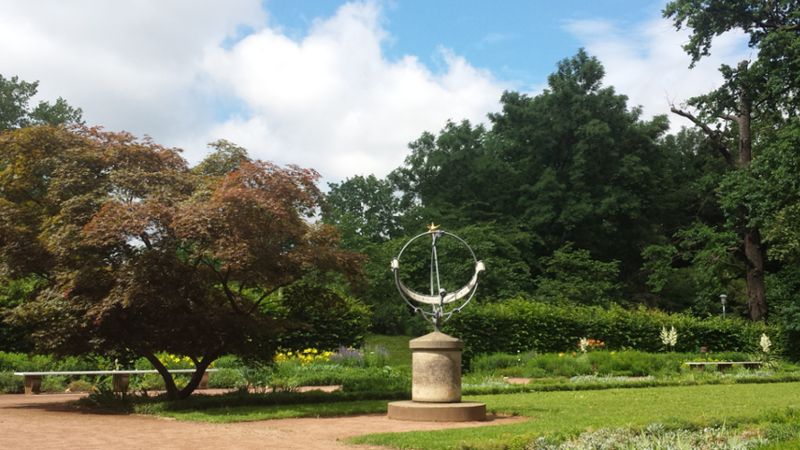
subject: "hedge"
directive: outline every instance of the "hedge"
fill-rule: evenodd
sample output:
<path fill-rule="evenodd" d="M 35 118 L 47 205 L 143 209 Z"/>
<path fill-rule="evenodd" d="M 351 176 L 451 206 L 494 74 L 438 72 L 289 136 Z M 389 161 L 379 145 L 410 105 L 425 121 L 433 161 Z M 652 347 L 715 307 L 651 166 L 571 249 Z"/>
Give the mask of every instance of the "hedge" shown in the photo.
<path fill-rule="evenodd" d="M 578 351 L 579 339 L 586 338 L 603 341 L 607 350 L 633 349 L 649 352 L 657 352 L 666 350 L 660 338 L 662 327 L 675 327 L 678 337 L 674 350 L 678 352 L 696 352 L 703 347 L 712 352 L 732 351 L 753 353 L 761 350 L 759 345 L 761 334 L 766 333 L 773 343 L 772 352 L 794 360 L 799 359 L 793 346 L 787 346 L 787 335 L 780 327 L 736 319 L 724 319 L 717 317 L 701 319 L 681 314 L 668 314 L 652 310 L 627 310 L 613 304 L 610 308 L 592 307 L 557 306 L 523 299 L 513 299 L 501 303 L 485 304 L 465 309 L 461 314 L 455 315 L 442 327 L 442 331 L 465 341 L 466 345 L 463 355 L 466 368 L 473 357 L 480 354 L 525 352 L 534 351 L 541 353 Z"/>

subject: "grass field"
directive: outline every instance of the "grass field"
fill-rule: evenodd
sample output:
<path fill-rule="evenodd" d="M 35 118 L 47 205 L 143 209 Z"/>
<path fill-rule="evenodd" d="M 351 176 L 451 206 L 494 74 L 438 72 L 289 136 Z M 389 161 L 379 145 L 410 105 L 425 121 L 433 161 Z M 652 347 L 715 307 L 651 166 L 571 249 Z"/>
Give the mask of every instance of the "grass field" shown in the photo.
<path fill-rule="evenodd" d="M 365 401 L 310 404 L 263 406 L 248 406 L 225 408 L 215 408 L 196 411 L 161 411 L 158 415 L 182 420 L 221 423 L 227 423 L 305 417 L 326 417 L 377 413 L 386 412 L 388 401 L 384 400 L 371 400 Z"/>
<path fill-rule="evenodd" d="M 800 383 L 781 383 L 777 384 L 697 386 L 636 389 L 616 389 L 600 391 L 560 392 L 465 397 L 464 400 L 485 402 L 489 411 L 531 417 L 530 421 L 504 426 L 390 434 L 377 434 L 354 438 L 350 442 L 419 449 L 484 448 L 501 448 L 500 442 L 518 440 L 521 435 L 529 441 L 536 437 L 556 433 L 573 434 L 591 429 L 628 426 L 641 427 L 654 423 L 661 423 L 669 426 L 695 429 L 718 425 L 734 426 L 745 423 L 754 423 L 774 411 L 785 411 L 789 408 L 800 409 Z"/>
<path fill-rule="evenodd" d="M 415 337 L 411 336 L 397 336 L 375 335 L 367 335 L 364 342 L 365 345 L 384 347 L 389 352 L 389 365 L 393 367 L 404 365 L 411 365 L 412 357 L 412 352 L 408 345 L 409 341 Z"/>

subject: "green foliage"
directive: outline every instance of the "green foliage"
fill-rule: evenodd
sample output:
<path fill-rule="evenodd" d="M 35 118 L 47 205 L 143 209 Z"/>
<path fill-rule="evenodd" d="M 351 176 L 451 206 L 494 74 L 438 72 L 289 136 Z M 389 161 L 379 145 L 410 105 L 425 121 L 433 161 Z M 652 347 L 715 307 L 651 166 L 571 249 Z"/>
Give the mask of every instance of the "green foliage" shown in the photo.
<path fill-rule="evenodd" d="M 370 334 L 365 337 L 365 345 L 383 348 L 388 352 L 388 359 L 386 364 L 394 367 L 411 365 L 412 360 L 412 352 L 409 346 L 409 341 L 415 337 L 411 336 L 391 336 L 376 334 Z"/>
<path fill-rule="evenodd" d="M 28 278 L 16 280 L 6 280 L 0 286 L 0 351 L 13 352 L 28 352 L 33 350 L 33 345 L 28 338 L 28 335 L 32 330 L 27 327 L 19 325 L 14 325 L 4 320 L 13 308 L 33 299 L 40 289 L 47 285 L 41 277 L 35 275 Z"/>
<path fill-rule="evenodd" d="M 20 376 L 15 376 L 13 371 L 8 371 L 0 370 L 0 394 L 4 393 L 15 394 L 19 394 L 24 392 L 24 378 Z"/>
<path fill-rule="evenodd" d="M 320 350 L 335 350 L 341 346 L 350 347 L 357 347 L 361 345 L 369 327 L 369 309 L 363 302 L 353 297 L 340 295 L 333 286 L 325 286 L 320 283 L 302 282 L 284 289 L 280 294 L 283 307 L 276 311 L 291 321 L 286 332 L 276 340 L 282 349 L 297 351 L 312 348 Z"/>
<path fill-rule="evenodd" d="M 693 352 L 705 347 L 714 352 L 728 351 L 757 352 L 761 334 L 766 333 L 774 344 L 779 342 L 785 356 L 796 360 L 800 355 L 791 353 L 785 345 L 785 335 L 777 326 L 767 326 L 762 323 L 748 323 L 740 320 L 715 317 L 702 320 L 681 314 L 670 315 L 654 311 L 641 310 L 629 311 L 613 305 L 607 309 L 596 307 L 565 307 L 518 299 L 501 303 L 481 305 L 465 310 L 445 324 L 442 331 L 466 341 L 464 360 L 469 361 L 477 355 L 498 352 L 514 354 L 534 350 L 540 353 L 571 353 L 578 350 L 579 339 L 586 337 L 603 340 L 608 350 L 632 349 L 655 353 L 663 350 L 663 345 L 659 337 L 662 327 L 675 327 L 678 334 L 676 352 Z"/>
<path fill-rule="evenodd" d="M 561 248 L 555 251 L 552 256 L 543 258 L 542 264 L 545 268 L 546 276 L 541 276 L 536 279 L 537 289 L 535 293 L 537 299 L 554 302 L 589 306 L 593 305 L 608 306 L 618 297 L 619 284 L 615 282 L 619 273 L 618 266 L 620 262 L 615 260 L 608 263 L 592 260 L 588 250 L 580 249 L 573 249 L 573 243 L 568 242 Z"/>
<path fill-rule="evenodd" d="M 0 131 L 20 128 L 30 126 L 47 124 L 55 126 L 69 124 L 83 124 L 81 117 L 83 112 L 80 108 L 75 109 L 68 105 L 64 99 L 59 97 L 53 105 L 42 100 L 32 111 L 29 106 L 30 99 L 36 95 L 38 88 L 38 81 L 32 82 L 21 81 L 16 75 L 7 80 L 0 74 Z"/>
<path fill-rule="evenodd" d="M 739 352 L 697 353 L 650 353 L 633 350 L 624 351 L 592 351 L 585 354 L 561 353 L 551 353 L 539 355 L 533 352 L 513 354 L 496 353 L 489 355 L 479 355 L 473 359 L 471 366 L 473 373 L 496 376 L 513 374 L 515 376 L 537 378 L 584 375 L 592 375 L 634 377 L 655 377 L 674 376 L 690 370 L 682 363 L 692 361 L 726 361 L 741 362 L 758 360 L 752 354 Z"/>
<path fill-rule="evenodd" d="M 371 244 L 379 244 L 391 239 L 402 235 L 402 224 L 397 222 L 402 218 L 400 200 L 395 194 L 395 189 L 388 180 L 379 180 L 373 174 L 366 177 L 358 175 L 339 183 L 328 183 L 330 189 L 327 195 L 327 199 L 330 211 L 326 221 L 336 225 L 342 235 L 342 245 L 346 248 L 356 251 L 364 251 Z"/>
<path fill-rule="evenodd" d="M 207 145 L 214 150 L 214 151 L 196 166 L 192 168 L 192 171 L 199 174 L 211 176 L 223 176 L 233 171 L 241 168 L 242 163 L 251 161 L 248 155 L 247 150 L 232 143 L 224 139 L 220 139 Z"/>
<path fill-rule="evenodd" d="M 164 374 L 166 389 L 174 399 L 189 395 L 199 382 L 199 374 L 217 357 L 230 352 L 264 362 L 273 356 L 278 343 L 276 338 L 292 326 L 298 329 L 308 324 L 292 323 L 265 306 L 279 290 L 310 276 L 338 276 L 350 282 L 360 277 L 360 256 L 338 249 L 338 234 L 332 226 L 311 222 L 324 206 L 315 171 L 294 166 L 283 168 L 267 162 L 247 160 L 244 150 L 222 141 L 212 144 L 219 149 L 198 171 L 191 171 L 177 150 L 160 147 L 148 139 L 141 141 L 130 135 L 83 128 L 28 127 L 0 134 L 0 276 L 7 280 L 40 276 L 47 283 L 34 297 L 11 311 L 11 325 L 33 327 L 32 338 L 42 350 L 70 356 L 89 353 L 122 354 L 129 352 L 147 358 L 154 367 L 163 367 L 154 352 L 165 351 L 191 358 L 198 372 L 180 393 L 171 376 Z M 357 341 L 365 328 L 347 320 L 347 336 L 333 336 L 342 330 L 322 329 L 329 320 L 312 324 L 326 340 Z M 319 298 L 297 297 L 305 303 L 296 307 L 302 310 L 312 300 L 325 307 L 332 297 L 325 294 Z"/>
<path fill-rule="evenodd" d="M 351 372 L 349 376 L 342 381 L 342 389 L 346 392 L 410 392 L 411 388 L 411 374 L 409 368 L 394 369 L 388 366 L 381 368 L 374 367 Z"/>

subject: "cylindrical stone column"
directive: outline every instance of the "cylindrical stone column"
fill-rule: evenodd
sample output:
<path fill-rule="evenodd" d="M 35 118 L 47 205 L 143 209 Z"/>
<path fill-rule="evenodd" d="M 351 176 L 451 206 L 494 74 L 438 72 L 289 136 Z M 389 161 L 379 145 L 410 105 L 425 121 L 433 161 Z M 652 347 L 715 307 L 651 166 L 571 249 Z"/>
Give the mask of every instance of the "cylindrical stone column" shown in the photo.
<path fill-rule="evenodd" d="M 412 340 L 408 344 L 412 351 L 412 402 L 449 403 L 456 403 L 461 401 L 461 355 L 464 348 L 464 342 L 458 339 L 437 331 Z"/>

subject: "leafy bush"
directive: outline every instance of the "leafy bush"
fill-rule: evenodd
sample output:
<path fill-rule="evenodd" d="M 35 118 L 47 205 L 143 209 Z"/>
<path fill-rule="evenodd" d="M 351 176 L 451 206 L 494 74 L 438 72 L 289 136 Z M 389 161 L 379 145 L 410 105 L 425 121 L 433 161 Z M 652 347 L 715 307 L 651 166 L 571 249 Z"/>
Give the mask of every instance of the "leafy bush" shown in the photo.
<path fill-rule="evenodd" d="M 279 347 L 295 351 L 311 348 L 322 350 L 333 350 L 342 345 L 349 347 L 361 345 L 370 323 L 369 309 L 361 300 L 341 295 L 329 286 L 322 286 L 311 283 L 301 282 L 282 290 L 283 304 L 287 305 L 288 311 L 275 311 L 294 322 L 296 326 L 277 339 Z"/>
<path fill-rule="evenodd" d="M 352 370 L 348 371 L 347 376 L 342 382 L 342 390 L 346 392 L 406 392 L 411 390 L 411 374 L 405 370 L 395 370 L 389 367 L 379 368 L 372 367 L 356 370 Z"/>
<path fill-rule="evenodd" d="M 24 392 L 24 381 L 23 377 L 19 376 L 15 376 L 12 371 L 0 371 L 0 393 L 20 393 Z"/>
<path fill-rule="evenodd" d="M 519 299 L 513 299 L 502 303 L 477 305 L 455 316 L 443 326 L 443 331 L 466 342 L 463 358 L 467 367 L 477 355 L 499 352 L 509 354 L 532 351 L 543 353 L 573 352 L 578 350 L 580 338 L 589 337 L 603 341 L 607 350 L 633 349 L 653 353 L 665 351 L 660 336 L 661 329 L 675 327 L 679 336 L 674 350 L 680 352 L 694 352 L 704 347 L 713 352 L 734 351 L 754 353 L 758 351 L 761 333 L 766 333 L 777 347 L 773 352 L 794 359 L 800 358 L 800 354 L 787 350 L 785 333 L 777 327 L 735 319 L 709 318 L 703 320 L 680 314 L 667 314 L 656 311 L 638 310 L 630 311 L 614 305 L 607 309 L 599 307 L 563 307 Z"/>
<path fill-rule="evenodd" d="M 686 369 L 683 363 L 689 361 L 708 361 L 712 362 L 731 361 L 752 361 L 752 355 L 734 352 L 728 352 L 716 354 L 674 353 L 650 353 L 632 350 L 618 352 L 614 351 L 593 351 L 585 354 L 577 353 L 572 354 L 554 353 L 539 355 L 532 353 L 513 355 L 498 353 L 490 355 L 479 355 L 473 362 L 473 372 L 478 374 L 493 375 L 518 376 L 536 378 L 585 375 L 648 376 L 660 376 L 677 374 Z"/>
<path fill-rule="evenodd" d="M 225 388 L 234 388 L 242 385 L 243 379 L 239 370 L 232 368 L 219 368 L 217 372 L 209 372 L 209 382 L 208 384 L 210 388 L 218 389 Z"/>
<path fill-rule="evenodd" d="M 48 355 L 30 355 L 22 353 L 9 353 L 0 351 L 0 371 L 32 372 L 39 371 L 76 371 L 105 370 L 113 368 L 113 364 L 109 359 L 92 355 L 81 357 L 69 357 L 62 359 L 57 359 Z"/>

